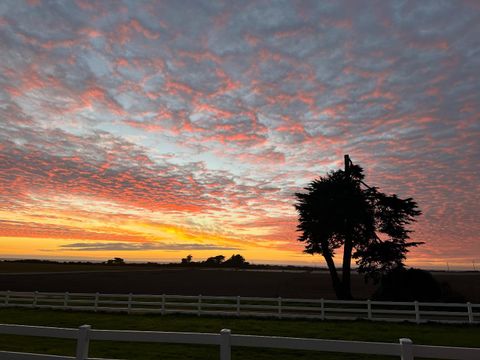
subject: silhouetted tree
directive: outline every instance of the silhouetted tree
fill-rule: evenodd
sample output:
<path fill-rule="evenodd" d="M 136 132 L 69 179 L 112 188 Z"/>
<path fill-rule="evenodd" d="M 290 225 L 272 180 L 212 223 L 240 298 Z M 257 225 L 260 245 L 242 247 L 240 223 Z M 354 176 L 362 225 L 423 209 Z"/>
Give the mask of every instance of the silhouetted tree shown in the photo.
<path fill-rule="evenodd" d="M 238 254 L 233 254 L 229 259 L 222 263 L 224 264 L 221 265 L 232 267 L 243 267 L 249 265 L 249 263 L 245 261 L 245 259 L 242 255 Z"/>
<path fill-rule="evenodd" d="M 401 199 L 394 195 L 386 195 L 374 187 L 367 187 L 363 181 L 364 177 L 362 167 L 352 164 L 347 154 L 345 160 L 345 170 L 334 171 L 313 181 L 305 189 L 307 193 L 296 193 L 297 202 L 295 207 L 299 215 L 299 224 L 296 229 L 302 232 L 298 240 L 305 243 L 305 252 L 311 254 L 319 253 L 325 258 L 337 297 L 341 299 L 352 299 L 350 275 L 352 258 L 356 260 L 360 273 L 364 273 L 366 280 L 372 279 L 377 283 L 383 274 L 394 268 L 402 265 L 409 247 L 421 244 L 417 242 L 407 242 L 410 231 L 405 228 L 417 216 L 421 214 L 412 198 Z M 343 246 L 342 279 L 338 273 L 334 261 L 335 251 Z"/>
<path fill-rule="evenodd" d="M 192 261 L 192 257 L 193 259 L 192 255 L 188 254 L 190 255 L 188 255 L 184 258 L 181 259 L 181 264 L 190 264 Z"/>
<path fill-rule="evenodd" d="M 208 259 L 203 263 L 206 265 L 218 266 L 219 265 L 223 263 L 225 259 L 225 256 L 221 255 L 218 255 L 218 256 L 206 258 Z"/>
<path fill-rule="evenodd" d="M 125 262 L 123 258 L 116 257 L 113 259 L 108 260 L 107 259 L 106 264 L 111 265 L 121 265 L 125 264 Z"/>

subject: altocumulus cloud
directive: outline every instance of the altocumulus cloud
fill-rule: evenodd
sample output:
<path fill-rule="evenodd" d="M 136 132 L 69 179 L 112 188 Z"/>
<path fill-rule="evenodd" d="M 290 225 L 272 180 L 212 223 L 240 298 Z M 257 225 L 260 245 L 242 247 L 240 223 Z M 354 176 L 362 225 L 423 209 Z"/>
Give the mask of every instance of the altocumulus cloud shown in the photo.
<path fill-rule="evenodd" d="M 480 199 L 480 83 L 477 76 L 480 65 L 480 6 L 478 1 L 325 1 L 226 2 L 204 1 L 142 2 L 125 0 L 121 2 L 96 1 L 44 2 L 19 0 L 0 2 L 0 219 L 17 221 L 0 230 L 8 238 L 47 237 L 89 241 L 121 239 L 124 234 L 111 230 L 128 221 L 162 223 L 229 238 L 235 245 L 262 246 L 282 251 L 286 261 L 297 248 L 292 194 L 313 178 L 339 166 L 344 152 L 366 167 L 369 183 L 402 196 L 414 196 L 424 213 L 416 227 L 415 240 L 428 242 L 413 253 L 418 259 L 455 258 L 468 263 L 478 254 Z M 152 240 L 150 236 L 132 225 L 127 235 Z M 152 235 L 165 240 L 165 233 L 156 233 L 149 224 Z M 94 224 L 90 219 L 101 219 L 104 224 Z"/>

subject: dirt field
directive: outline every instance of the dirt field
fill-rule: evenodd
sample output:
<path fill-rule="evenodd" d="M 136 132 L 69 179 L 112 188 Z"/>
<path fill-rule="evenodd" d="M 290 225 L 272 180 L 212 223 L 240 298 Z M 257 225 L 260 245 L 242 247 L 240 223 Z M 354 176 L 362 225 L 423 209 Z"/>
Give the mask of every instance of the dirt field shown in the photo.
<path fill-rule="evenodd" d="M 163 269 L 143 267 L 120 269 L 116 267 L 102 267 L 95 265 L 85 267 L 77 266 L 71 267 L 64 265 L 32 266 L 28 263 L 23 269 L 16 263 L 14 270 L 11 266 L 7 269 L 0 267 L 0 290 L 24 291 L 87 292 L 116 293 L 172 294 L 193 295 L 230 295 L 270 297 L 324 298 L 331 299 L 335 298 L 328 273 L 319 271 L 274 271 L 252 270 L 190 269 Z M 441 282 L 447 282 L 454 291 L 460 293 L 471 302 L 480 303 L 480 273 L 435 272 L 434 276 Z M 363 278 L 356 274 L 352 274 L 352 290 L 356 298 L 368 298 L 374 290 L 373 285 L 364 283 Z"/>
<path fill-rule="evenodd" d="M 0 290 L 24 290 L 84 292 L 121 293 L 173 294 L 192 295 L 231 295 L 273 297 L 280 296 L 284 297 L 327 298 L 335 298 L 331 287 L 328 273 L 284 272 L 227 270 L 187 269 L 143 270 L 91 272 L 71 272 L 40 274 L 0 274 Z M 364 286 L 363 282 L 359 277 L 354 277 L 354 292 L 360 297 L 368 296 L 372 289 Z"/>

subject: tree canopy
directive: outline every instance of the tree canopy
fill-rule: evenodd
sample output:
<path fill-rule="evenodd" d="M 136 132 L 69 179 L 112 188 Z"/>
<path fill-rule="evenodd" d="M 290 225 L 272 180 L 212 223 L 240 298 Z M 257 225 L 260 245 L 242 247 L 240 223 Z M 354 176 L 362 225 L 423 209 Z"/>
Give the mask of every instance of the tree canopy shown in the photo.
<path fill-rule="evenodd" d="M 350 281 L 351 262 L 352 258 L 357 262 L 359 272 L 364 274 L 367 280 L 372 279 L 377 282 L 388 271 L 403 265 L 409 247 L 422 244 L 418 242 L 408 242 L 411 231 L 405 227 L 415 221 L 415 217 L 421 214 L 416 202 L 411 198 L 402 199 L 395 195 L 388 195 L 379 191 L 376 187 L 367 186 L 364 182 L 363 170 L 360 166 L 352 164 L 347 154 L 345 158 L 345 169 L 331 172 L 313 181 L 305 188 L 306 192 L 295 194 L 297 201 L 295 205 L 299 218 L 297 230 L 301 232 L 298 240 L 305 243 L 305 252 L 311 254 L 319 253 L 324 257 L 330 272 L 332 282 L 338 298 L 346 299 L 351 298 Z M 340 278 L 333 259 L 336 251 L 343 246 L 342 278 Z"/>
<path fill-rule="evenodd" d="M 110 265 L 121 265 L 125 264 L 125 260 L 122 258 L 116 257 L 112 259 L 110 259 L 103 263 Z"/>
<path fill-rule="evenodd" d="M 190 264 L 192 261 L 193 256 L 190 254 L 188 255 L 184 258 L 181 259 L 181 263 L 184 264 Z"/>
<path fill-rule="evenodd" d="M 225 258 L 226 257 L 222 255 L 218 255 L 216 256 L 207 258 L 205 262 L 206 265 L 213 265 L 213 266 L 222 264 L 224 262 Z"/>
<path fill-rule="evenodd" d="M 231 267 L 243 267 L 249 265 L 249 264 L 242 255 L 238 254 L 235 254 L 233 255 L 223 263 L 224 266 Z"/>
<path fill-rule="evenodd" d="M 250 265 L 241 254 L 233 254 L 230 258 L 226 259 L 225 255 L 220 255 L 209 257 L 204 261 L 200 262 L 192 262 L 192 255 L 188 255 L 187 257 L 181 259 L 181 264 L 186 265 L 216 267 L 226 267 L 235 268 L 246 267 Z"/>

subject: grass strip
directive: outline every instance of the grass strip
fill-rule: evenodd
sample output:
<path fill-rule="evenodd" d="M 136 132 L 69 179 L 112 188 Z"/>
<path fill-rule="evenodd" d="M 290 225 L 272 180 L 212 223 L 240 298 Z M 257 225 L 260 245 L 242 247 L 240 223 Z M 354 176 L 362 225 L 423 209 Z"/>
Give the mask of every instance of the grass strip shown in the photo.
<path fill-rule="evenodd" d="M 219 317 L 201 317 L 182 315 L 136 315 L 29 309 L 0 309 L 0 323 L 66 327 L 74 328 L 84 324 L 89 324 L 95 329 L 119 329 L 165 331 L 209 332 L 217 333 L 223 328 L 230 328 L 233 334 L 243 334 L 316 338 L 346 340 L 392 342 L 397 343 L 399 338 L 407 337 L 417 344 L 475 347 L 480 347 L 480 325 L 459 325 L 396 323 L 357 321 L 327 321 L 289 320 Z M 103 357 L 123 359 L 218 359 L 218 348 L 214 346 L 198 346 L 171 344 L 127 343 L 100 341 L 92 341 L 90 347 L 90 357 Z M 353 354 L 333 354 L 318 352 L 247 348 L 233 347 L 232 359 L 278 360 L 307 359 L 393 359 L 397 357 L 385 357 L 368 355 L 364 356 Z M 75 342 L 70 340 L 53 339 L 6 335 L 0 335 L 0 350 L 31 352 L 61 355 L 73 355 L 75 351 Z"/>

